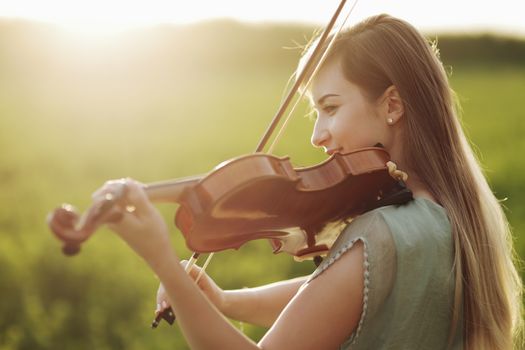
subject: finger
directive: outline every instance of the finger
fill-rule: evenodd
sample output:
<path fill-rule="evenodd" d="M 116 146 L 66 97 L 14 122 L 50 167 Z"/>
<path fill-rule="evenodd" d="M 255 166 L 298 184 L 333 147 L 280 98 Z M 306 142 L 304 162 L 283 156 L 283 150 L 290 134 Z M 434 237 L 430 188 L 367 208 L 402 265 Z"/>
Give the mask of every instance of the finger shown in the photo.
<path fill-rule="evenodd" d="M 162 299 L 157 301 L 156 308 L 155 312 L 162 312 L 166 309 L 170 307 L 170 304 L 164 299 Z"/>
<path fill-rule="evenodd" d="M 180 263 L 183 268 L 191 277 L 195 278 L 200 270 L 200 269 L 201 268 L 194 264 L 188 269 L 188 265 L 189 261 L 187 260 L 181 260 Z"/>
<path fill-rule="evenodd" d="M 167 307 L 166 305 L 165 307 L 165 301 L 163 300 L 161 301 L 157 304 L 157 308 L 156 311 L 158 311 L 160 313 L 164 311 Z"/>
<path fill-rule="evenodd" d="M 185 260 L 181 260 L 180 263 L 183 269 L 187 269 L 186 268 L 189 262 L 188 260 L 184 259 Z"/>
<path fill-rule="evenodd" d="M 163 311 L 164 308 L 163 303 L 165 303 L 165 300 L 163 299 L 161 300 L 157 303 L 157 310 L 159 311 Z"/>
<path fill-rule="evenodd" d="M 147 195 L 145 191 L 145 186 L 133 179 L 128 178 L 124 180 L 126 189 L 125 192 L 125 199 L 123 203 L 124 206 L 128 212 L 132 212 L 137 211 L 137 215 L 140 215 L 142 213 L 148 212 L 153 209 L 153 206 Z"/>
<path fill-rule="evenodd" d="M 104 185 L 103 189 L 96 194 L 97 198 L 105 198 L 101 200 L 107 200 L 107 194 L 114 194 L 116 202 L 104 217 L 110 228 L 113 229 L 116 224 L 123 227 L 135 220 L 135 215 L 138 216 L 141 212 L 144 213 L 148 210 L 151 210 L 152 206 L 144 190 L 144 186 L 133 179 L 128 178 L 119 180 L 109 181 Z"/>
<path fill-rule="evenodd" d="M 103 219 L 109 229 L 113 231 L 121 236 L 127 236 L 127 233 L 132 232 L 134 227 L 138 224 L 138 219 L 136 216 L 136 210 L 128 211 L 129 205 L 123 205 L 119 204 L 111 207 L 105 214 Z"/>
<path fill-rule="evenodd" d="M 115 180 L 110 180 L 105 182 L 104 185 L 97 190 L 92 194 L 92 199 L 95 200 L 102 198 L 103 198 L 109 193 L 111 193 L 115 195 L 121 194 L 124 190 L 125 184 L 125 179 L 117 179 Z"/>
<path fill-rule="evenodd" d="M 189 272 L 189 275 L 194 279 L 196 279 L 202 269 L 200 268 L 202 267 L 196 266 L 194 265 Z"/>
<path fill-rule="evenodd" d="M 125 217 L 124 213 L 120 207 L 116 206 L 112 206 L 111 208 L 106 211 L 101 219 L 101 220 L 109 225 L 113 224 L 117 224 L 121 222 L 124 218 Z"/>

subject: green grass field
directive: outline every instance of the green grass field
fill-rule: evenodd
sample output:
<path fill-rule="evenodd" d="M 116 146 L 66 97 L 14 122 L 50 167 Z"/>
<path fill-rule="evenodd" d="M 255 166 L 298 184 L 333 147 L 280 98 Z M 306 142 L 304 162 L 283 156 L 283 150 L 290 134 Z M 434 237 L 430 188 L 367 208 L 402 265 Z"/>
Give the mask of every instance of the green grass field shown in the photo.
<path fill-rule="evenodd" d="M 149 326 L 153 313 L 158 282 L 151 272 L 122 242 L 106 230 L 101 230 L 86 244 L 78 257 L 68 258 L 61 255 L 59 243 L 51 235 L 45 223 L 46 214 L 61 202 L 71 202 L 83 210 L 89 205 L 91 193 L 106 180 L 129 176 L 147 183 L 206 172 L 225 159 L 252 152 L 277 107 L 287 80 L 293 69 L 292 52 L 287 51 L 282 63 L 274 56 L 254 62 L 228 55 L 229 42 L 200 49 L 204 55 L 196 63 L 188 58 L 192 52 L 163 51 L 164 41 L 125 42 L 88 45 L 59 38 L 44 31 L 7 31 L 5 25 L 1 32 L 0 85 L 0 349 L 182 349 L 186 346 L 177 327 L 163 326 L 153 332 Z M 525 257 L 525 162 L 525 113 L 521 104 L 525 96 L 525 66 L 475 65 L 454 66 L 450 79 L 463 105 L 463 123 L 477 151 L 493 189 L 499 198 L 506 198 L 507 213 L 514 230 L 517 252 Z M 252 242 L 238 251 L 219 253 L 209 268 L 209 273 L 223 288 L 237 288 L 261 284 L 312 272 L 313 263 L 296 263 L 286 255 L 274 256 L 267 242 Z M 313 149 L 308 142 L 313 123 L 303 116 L 308 112 L 303 105 L 276 150 L 279 155 L 289 154 L 297 165 L 310 165 L 325 159 L 322 151 Z M 173 243 L 179 255 L 185 259 L 190 253 L 173 227 Z M 258 339 L 265 330 L 239 324 L 253 338 Z M 158 205 L 168 221 L 175 211 L 171 205 Z"/>

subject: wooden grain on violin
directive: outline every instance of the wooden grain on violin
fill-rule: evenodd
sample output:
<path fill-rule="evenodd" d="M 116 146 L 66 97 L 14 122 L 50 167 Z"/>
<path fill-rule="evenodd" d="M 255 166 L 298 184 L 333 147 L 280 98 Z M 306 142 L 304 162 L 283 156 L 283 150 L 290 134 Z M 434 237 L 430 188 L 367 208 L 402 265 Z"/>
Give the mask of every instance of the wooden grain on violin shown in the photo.
<path fill-rule="evenodd" d="M 175 223 L 184 236 L 187 246 L 193 251 L 201 253 L 219 251 L 232 248 L 236 249 L 251 240 L 263 238 L 271 239 L 274 243 L 274 249 L 278 251 L 279 240 L 296 240 L 296 247 L 311 248 L 316 246 L 315 235 L 328 223 L 360 214 L 397 185 L 397 181 L 391 177 L 385 164 L 390 160 L 387 151 L 378 147 L 369 147 L 342 154 L 335 154 L 323 163 L 310 167 L 293 169 L 287 157 L 281 158 L 265 154 L 257 154 L 236 158 L 224 164 L 197 183 L 192 190 L 183 192 L 180 200 L 181 206 L 176 214 Z M 297 250 L 293 255 L 302 253 Z"/>

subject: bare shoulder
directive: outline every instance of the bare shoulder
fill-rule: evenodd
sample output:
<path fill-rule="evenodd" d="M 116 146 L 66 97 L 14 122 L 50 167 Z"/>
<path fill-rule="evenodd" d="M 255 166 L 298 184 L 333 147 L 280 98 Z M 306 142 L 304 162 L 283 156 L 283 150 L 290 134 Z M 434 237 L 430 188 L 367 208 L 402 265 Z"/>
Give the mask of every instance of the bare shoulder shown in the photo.
<path fill-rule="evenodd" d="M 363 309 L 364 271 L 364 245 L 362 241 L 357 241 L 339 259 L 331 264 L 329 268 L 316 278 L 304 284 L 280 315 L 275 323 L 259 343 L 263 349 L 337 349 L 352 333 L 357 328 Z"/>

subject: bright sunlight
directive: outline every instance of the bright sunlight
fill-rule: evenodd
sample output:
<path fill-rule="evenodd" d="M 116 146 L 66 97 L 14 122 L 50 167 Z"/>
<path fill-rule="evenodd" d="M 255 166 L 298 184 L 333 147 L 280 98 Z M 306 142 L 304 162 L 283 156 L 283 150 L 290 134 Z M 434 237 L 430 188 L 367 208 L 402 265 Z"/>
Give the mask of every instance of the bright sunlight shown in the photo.
<path fill-rule="evenodd" d="M 167 23 L 174 24 L 183 24 L 213 18 L 233 18 L 244 21 L 296 21 L 315 22 L 316 19 L 294 18 L 297 14 L 312 13 L 312 11 L 297 11 L 298 1 L 291 1 L 281 4 L 270 1 L 265 2 L 239 1 L 235 0 L 190 2 L 186 1 L 168 0 L 133 1 L 115 0 L 50 0 L 46 1 L 32 0 L 1 0 L 0 5 L 0 17 L 35 20 L 55 24 L 86 36 L 102 36 L 114 34 L 129 29 Z M 337 0 L 328 6 L 316 6 L 320 22 L 325 22 L 337 4 Z"/>
<path fill-rule="evenodd" d="M 174 0 L 46 0 L 0 0 L 0 17 L 29 19 L 57 24 L 84 35 L 102 36 L 136 27 L 150 26 L 163 23 L 180 24 L 215 18 L 233 18 L 241 21 L 260 22 L 305 22 L 325 25 L 339 0 L 329 1 L 275 0 L 253 1 L 223 0 L 219 1 L 202 0 L 198 2 Z M 520 0 L 500 0 L 497 7 L 490 2 L 481 2 L 474 0 L 443 0 L 429 10 L 427 2 L 415 2 L 411 0 L 400 0 L 393 2 L 389 0 L 359 0 L 357 5 L 350 19 L 352 23 L 370 15 L 384 12 L 406 19 L 422 30 L 437 31 L 494 31 L 525 35 L 525 22 L 521 19 Z"/>

